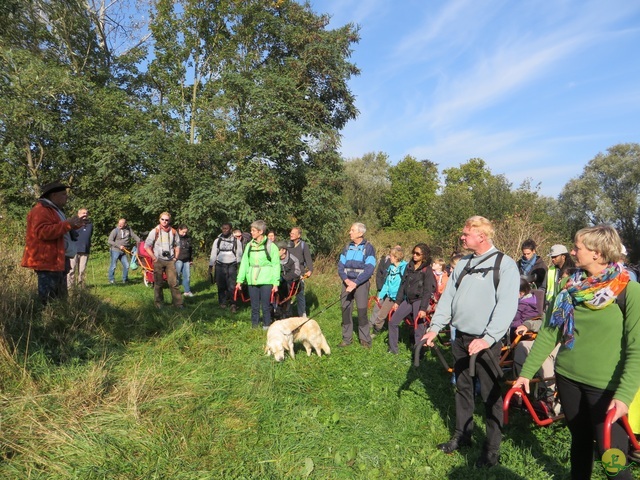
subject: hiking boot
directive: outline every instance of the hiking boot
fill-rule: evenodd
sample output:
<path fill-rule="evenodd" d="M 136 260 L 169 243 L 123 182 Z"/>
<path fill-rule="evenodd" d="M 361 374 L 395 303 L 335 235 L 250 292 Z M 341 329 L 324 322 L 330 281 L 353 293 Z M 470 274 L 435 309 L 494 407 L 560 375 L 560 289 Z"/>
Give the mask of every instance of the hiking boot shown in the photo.
<path fill-rule="evenodd" d="M 461 436 L 453 436 L 448 442 L 437 445 L 437 448 L 446 454 L 450 454 L 459 449 L 463 447 L 470 446 L 472 441 L 469 438 Z"/>
<path fill-rule="evenodd" d="M 230 311 L 231 313 L 235 313 L 237 312 L 237 308 L 235 304 L 234 306 L 233 303 L 230 307 Z"/>
<path fill-rule="evenodd" d="M 347 342 L 343 340 L 340 344 L 336 345 L 340 348 L 344 348 L 347 347 L 351 345 L 351 342 Z"/>
<path fill-rule="evenodd" d="M 475 465 L 478 468 L 488 467 L 492 467 L 498 464 L 500 456 L 499 451 L 491 450 L 486 450 L 484 447 Z"/>
<path fill-rule="evenodd" d="M 366 349 L 371 349 L 371 344 L 369 343 L 364 342 L 366 341 L 360 341 L 361 346 Z"/>
<path fill-rule="evenodd" d="M 220 307 L 222 309 L 226 309 L 227 307 L 227 305 L 225 304 L 221 304 Z"/>

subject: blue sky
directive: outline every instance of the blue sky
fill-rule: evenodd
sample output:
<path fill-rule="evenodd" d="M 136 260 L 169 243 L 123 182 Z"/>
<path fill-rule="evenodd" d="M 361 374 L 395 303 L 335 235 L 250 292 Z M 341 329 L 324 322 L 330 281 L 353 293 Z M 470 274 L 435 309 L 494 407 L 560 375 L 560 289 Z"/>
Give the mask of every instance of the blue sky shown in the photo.
<path fill-rule="evenodd" d="M 617 143 L 640 142 L 640 1 L 636 0 L 394 0 L 312 0 L 313 11 L 332 15 L 332 29 L 350 22 L 360 25 L 361 41 L 355 45 L 352 59 L 362 72 L 350 82 L 361 115 L 344 129 L 341 151 L 345 158 L 359 157 L 368 152 L 386 152 L 394 165 L 407 154 L 438 163 L 440 171 L 480 156 L 495 174 L 505 174 L 516 188 L 526 177 L 541 185 L 541 193 L 556 197 L 570 179 L 579 175 L 588 161 Z"/>

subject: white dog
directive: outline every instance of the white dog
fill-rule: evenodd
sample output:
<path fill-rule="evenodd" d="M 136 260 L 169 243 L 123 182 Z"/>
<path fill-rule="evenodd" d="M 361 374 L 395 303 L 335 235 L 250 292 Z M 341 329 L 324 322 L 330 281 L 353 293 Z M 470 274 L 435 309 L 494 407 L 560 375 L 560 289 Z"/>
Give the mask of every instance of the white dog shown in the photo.
<path fill-rule="evenodd" d="M 289 352 L 291 358 L 295 358 L 293 343 L 293 331 L 300 327 L 304 323 L 308 320 L 303 317 L 292 317 L 273 322 L 268 329 L 267 334 L 267 342 L 265 348 L 265 354 L 274 356 L 275 360 L 279 362 L 284 360 L 285 350 Z"/>
<path fill-rule="evenodd" d="M 331 353 L 330 348 L 317 322 L 310 318 L 309 320 L 293 332 L 293 341 L 303 344 L 308 356 L 310 356 L 313 348 L 318 356 L 322 356 L 322 350 L 328 355 Z"/>
<path fill-rule="evenodd" d="M 294 346 L 293 348 L 294 341 L 302 342 L 306 350 L 308 355 L 310 355 L 312 346 L 320 357 L 323 350 L 326 354 L 330 354 L 330 349 L 316 321 L 302 317 L 293 317 L 273 322 L 267 332 L 267 342 L 265 346 L 265 354 L 272 355 L 279 362 L 284 360 L 286 350 L 292 358 L 295 359 Z"/>

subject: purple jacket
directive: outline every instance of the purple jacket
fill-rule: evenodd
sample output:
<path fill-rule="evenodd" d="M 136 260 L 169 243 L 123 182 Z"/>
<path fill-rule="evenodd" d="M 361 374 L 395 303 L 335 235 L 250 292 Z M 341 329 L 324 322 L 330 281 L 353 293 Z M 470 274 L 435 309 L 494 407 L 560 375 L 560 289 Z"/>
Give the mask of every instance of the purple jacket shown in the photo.
<path fill-rule="evenodd" d="M 517 311 L 515 316 L 510 326 L 511 329 L 515 329 L 526 321 L 532 318 L 540 316 L 541 312 L 538 310 L 536 298 L 534 295 L 530 294 L 519 299 Z"/>

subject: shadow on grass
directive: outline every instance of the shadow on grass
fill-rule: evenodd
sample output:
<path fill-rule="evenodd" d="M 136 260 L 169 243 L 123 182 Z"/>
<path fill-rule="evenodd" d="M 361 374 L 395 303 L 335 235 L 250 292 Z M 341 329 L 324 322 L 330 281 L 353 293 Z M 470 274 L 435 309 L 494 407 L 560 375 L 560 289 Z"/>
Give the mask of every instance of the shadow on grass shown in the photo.
<path fill-rule="evenodd" d="M 455 424 L 455 388 L 451 382 L 451 376 L 445 369 L 432 350 L 421 361 L 419 367 L 410 366 L 406 373 L 406 378 L 402 385 L 398 388 L 397 395 L 401 396 L 402 392 L 410 390 L 413 383 L 419 380 L 423 385 L 426 397 L 439 413 L 451 435 L 453 435 Z M 564 478 L 568 470 L 560 463 L 561 459 L 548 455 L 534 432 L 535 428 L 555 428 L 553 427 L 537 427 L 526 412 L 515 412 L 513 407 L 510 412 L 510 424 L 504 427 L 503 436 L 502 461 L 504 462 L 504 440 L 510 440 L 518 448 L 522 450 L 531 450 L 531 454 L 543 468 L 545 473 L 551 478 Z M 479 469 L 475 466 L 475 462 L 480 455 L 481 448 L 486 438 L 485 432 L 476 425 L 473 436 L 473 443 L 467 466 L 457 467 L 449 472 L 448 478 L 455 479 L 475 478 Z M 493 478 L 516 479 L 522 479 L 526 478 L 509 469 L 507 465 L 501 464 L 485 471 Z M 476 413 L 484 418 L 484 405 L 478 395 L 476 401 Z M 505 384 L 504 393 L 509 387 Z M 449 436 L 441 441 L 448 441 Z"/>

